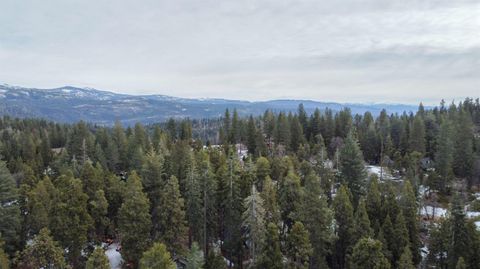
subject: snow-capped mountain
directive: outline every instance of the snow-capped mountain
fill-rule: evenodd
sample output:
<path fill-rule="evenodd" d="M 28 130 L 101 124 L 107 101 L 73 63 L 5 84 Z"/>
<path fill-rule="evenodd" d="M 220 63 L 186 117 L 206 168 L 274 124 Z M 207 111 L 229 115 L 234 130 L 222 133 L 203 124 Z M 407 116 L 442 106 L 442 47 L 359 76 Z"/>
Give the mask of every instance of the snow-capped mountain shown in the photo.
<path fill-rule="evenodd" d="M 81 120 L 99 124 L 112 125 L 117 119 L 124 124 L 130 125 L 136 122 L 149 123 L 165 121 L 169 118 L 212 118 L 221 116 L 227 108 L 232 109 L 236 108 L 240 115 L 260 115 L 267 109 L 278 111 L 296 111 L 299 104 L 303 103 L 307 112 L 311 113 L 317 108 L 322 109 L 329 108 L 336 111 L 348 106 L 355 113 L 363 113 L 367 110 L 377 115 L 384 107 L 390 113 L 401 113 L 405 111 L 416 111 L 416 106 L 396 104 L 345 104 L 304 100 L 278 100 L 254 102 L 220 99 L 194 99 L 180 98 L 162 95 L 133 95 L 121 94 L 89 88 L 81 88 L 69 86 L 51 89 L 26 88 L 22 87 L 0 84 L 0 115 L 9 115 L 15 117 L 39 117 L 59 122 L 75 122 Z"/>

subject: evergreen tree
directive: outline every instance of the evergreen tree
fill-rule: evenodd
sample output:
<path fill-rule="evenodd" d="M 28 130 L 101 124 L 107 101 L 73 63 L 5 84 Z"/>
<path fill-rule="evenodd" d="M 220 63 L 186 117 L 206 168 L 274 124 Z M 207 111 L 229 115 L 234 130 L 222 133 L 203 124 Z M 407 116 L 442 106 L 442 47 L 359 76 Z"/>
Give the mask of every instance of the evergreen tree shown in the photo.
<path fill-rule="evenodd" d="M 287 175 L 283 181 L 280 186 L 279 193 L 279 202 L 281 209 L 281 217 L 283 221 L 284 229 L 287 228 L 288 230 L 292 227 L 295 220 L 298 219 L 298 215 L 301 207 L 302 191 L 300 184 L 300 179 L 298 175 L 294 172 L 291 166 Z"/>
<path fill-rule="evenodd" d="M 178 181 L 175 176 L 171 176 L 167 182 L 160 197 L 159 214 L 159 222 L 158 227 L 160 228 L 157 233 L 158 238 L 167 245 L 167 248 L 171 251 L 179 252 L 182 248 L 182 246 L 185 242 L 187 229 L 186 229 L 184 205 L 184 200 L 181 195 L 179 189 Z"/>
<path fill-rule="evenodd" d="M 221 255 L 217 254 L 216 251 L 210 251 L 208 255 L 207 256 L 204 267 L 204 269 L 227 269 L 227 265 L 224 259 Z"/>
<path fill-rule="evenodd" d="M 245 233 L 250 252 L 250 256 L 252 260 L 252 264 L 256 264 L 258 254 L 261 249 L 265 235 L 265 211 L 263 207 L 263 200 L 260 195 L 257 191 L 255 185 L 252 185 L 252 190 L 251 195 L 244 199 L 244 206 L 246 209 L 243 215 L 243 226 L 245 229 Z"/>
<path fill-rule="evenodd" d="M 398 262 L 397 268 L 400 269 L 414 269 L 416 268 L 414 264 L 413 263 L 412 256 L 409 246 L 405 247 L 401 256 Z"/>
<path fill-rule="evenodd" d="M 453 162 L 453 169 L 456 176 L 467 178 L 471 176 L 472 169 L 473 165 L 473 144 L 472 140 L 473 134 L 473 128 L 470 115 L 465 111 L 460 111 L 459 117 L 456 128 L 457 129 L 457 133 L 455 137 L 454 146 L 455 146 Z"/>
<path fill-rule="evenodd" d="M 277 199 L 277 194 L 276 187 L 270 177 L 271 176 L 267 176 L 264 182 L 263 189 L 261 196 L 264 201 L 264 205 L 266 216 L 266 222 L 270 223 L 270 222 L 275 224 L 279 223 L 280 219 L 280 212 Z"/>
<path fill-rule="evenodd" d="M 450 230 L 449 237 L 449 247 L 447 251 L 448 255 L 448 263 L 450 268 L 453 268 L 457 263 L 460 257 L 467 257 L 469 252 L 471 239 L 468 234 L 465 217 L 466 217 L 461 200 L 460 196 L 458 194 L 454 196 L 451 207 L 451 215 L 449 219 Z"/>
<path fill-rule="evenodd" d="M 255 156 L 257 155 L 257 131 L 256 127 L 255 122 L 252 116 L 250 116 L 248 120 L 247 127 L 247 137 L 246 144 L 247 142 L 247 147 L 249 154 L 251 154 Z"/>
<path fill-rule="evenodd" d="M 283 112 L 280 112 L 277 117 L 277 120 L 275 125 L 274 136 L 275 143 L 280 145 L 287 146 L 289 145 L 290 139 L 290 129 L 289 124 L 287 118 Z"/>
<path fill-rule="evenodd" d="M 93 222 L 87 210 L 88 195 L 84 194 L 82 183 L 79 179 L 75 179 L 71 173 L 58 177 L 55 182 L 58 194 L 53 203 L 53 207 L 49 225 L 51 231 L 54 238 L 59 241 L 61 245 L 64 249 L 68 249 L 68 258 L 75 266 L 78 262 L 81 255 L 81 251 L 87 241 L 87 233 L 92 227 Z"/>
<path fill-rule="evenodd" d="M 9 269 L 10 267 L 10 263 L 8 257 L 8 256 L 4 251 L 4 242 L 2 241 L 1 234 L 0 235 L 0 268 L 3 269 Z"/>
<path fill-rule="evenodd" d="M 295 115 L 291 120 L 290 125 L 290 148 L 293 152 L 297 152 L 300 146 L 303 142 L 304 135 L 303 132 L 303 128 L 299 120 Z"/>
<path fill-rule="evenodd" d="M 257 179 L 256 184 L 258 188 L 259 191 L 263 191 L 263 188 L 264 182 L 269 175 L 270 173 L 270 164 L 267 158 L 263 157 L 259 157 L 256 162 L 255 165 L 255 170 Z"/>
<path fill-rule="evenodd" d="M 165 182 L 163 178 L 163 165 L 164 159 L 162 155 L 160 155 L 153 151 L 147 153 L 145 158 L 145 162 L 142 168 L 141 174 L 144 191 L 149 199 L 151 207 L 150 208 L 150 212 L 152 215 L 152 219 L 154 226 L 154 230 L 157 231 L 160 229 L 159 224 L 159 216 L 160 212 L 158 211 L 161 205 L 160 203 L 162 198 L 162 188 L 164 188 Z"/>
<path fill-rule="evenodd" d="M 387 269 L 391 268 L 391 267 L 388 261 L 384 256 L 382 252 L 382 244 L 380 241 L 369 238 L 363 238 L 356 244 L 353 250 L 352 259 L 352 269 Z"/>
<path fill-rule="evenodd" d="M 370 181 L 369 187 L 367 192 L 366 203 L 366 209 L 372 226 L 374 230 L 375 234 L 378 234 L 381 224 L 380 222 L 382 218 L 382 204 L 380 192 L 378 186 L 378 182 L 375 176 Z"/>
<path fill-rule="evenodd" d="M 446 184 L 449 183 L 452 178 L 453 174 L 452 166 L 453 160 L 453 151 L 454 151 L 452 138 L 451 137 L 451 129 L 449 121 L 444 121 L 441 126 L 439 134 L 437 140 L 437 151 L 435 155 L 435 172 L 439 175 L 440 179 L 440 184 L 438 184 L 437 189 L 443 193 L 447 192 L 446 191 Z"/>
<path fill-rule="evenodd" d="M 301 222 L 295 222 L 290 232 L 287 237 L 286 244 L 286 254 L 288 261 L 288 268 L 303 269 L 307 269 L 309 265 L 309 259 L 313 252 L 311 244 L 309 240 L 309 233 Z"/>
<path fill-rule="evenodd" d="M 386 251 L 385 255 L 394 265 L 395 259 L 393 251 L 394 253 L 397 238 L 395 238 L 395 234 L 393 224 L 391 220 L 391 218 L 389 214 L 387 214 L 383 222 L 381 229 L 385 241 L 381 242 L 384 244 L 383 247 Z"/>
<path fill-rule="evenodd" d="M 354 223 L 353 208 L 346 190 L 345 186 L 341 186 L 338 190 L 333 202 L 333 206 L 336 226 L 335 228 L 335 232 L 337 236 L 337 240 L 335 243 L 334 259 L 335 267 L 342 269 L 347 267 L 347 257 L 351 252 L 354 242 L 351 241 L 354 236 Z"/>
<path fill-rule="evenodd" d="M 208 246 L 217 231 L 217 215 L 216 192 L 217 188 L 208 153 L 204 151 L 197 156 L 198 160 L 197 172 L 194 174 L 198 177 L 196 181 L 198 185 L 197 185 L 200 196 L 200 205 L 201 207 L 199 217 L 200 238 L 196 239 L 201 241 L 202 243 L 204 253 L 208 253 Z"/>
<path fill-rule="evenodd" d="M 109 261 L 102 248 L 97 246 L 91 255 L 88 259 L 86 263 L 86 269 L 110 269 L 110 266 Z"/>
<path fill-rule="evenodd" d="M 149 244 L 151 221 L 149 211 L 150 206 L 148 198 L 142 190 L 141 180 L 135 172 L 132 172 L 127 181 L 126 190 L 123 204 L 119 210 L 118 217 L 118 228 L 122 246 L 122 255 L 126 261 L 130 261 L 137 263 L 143 253 L 147 248 Z"/>
<path fill-rule="evenodd" d="M 333 222 L 333 212 L 329 209 L 326 196 L 320 186 L 320 178 L 313 173 L 311 173 L 305 177 L 305 188 L 300 217 L 310 235 L 309 239 L 313 248 L 313 255 L 311 255 L 310 265 L 315 268 L 326 268 L 326 258 L 330 252 L 334 237 L 332 226 Z"/>
<path fill-rule="evenodd" d="M 277 225 L 273 223 L 269 223 L 267 227 L 266 237 L 265 239 L 265 243 L 261 252 L 258 263 L 258 268 L 281 269 L 284 267 L 282 262 L 283 258 L 280 248 L 280 243 L 278 229 Z"/>
<path fill-rule="evenodd" d="M 87 161 L 83 166 L 81 172 L 80 179 L 81 179 L 84 190 L 84 191 L 88 196 L 90 201 L 94 198 L 96 191 L 97 191 L 104 188 L 103 180 L 101 176 L 102 176 L 100 171 L 99 171 L 93 167 L 91 162 Z"/>
<path fill-rule="evenodd" d="M 465 261 L 463 257 L 460 257 L 458 260 L 457 264 L 456 265 L 455 269 L 466 269 L 467 267 L 465 263 Z"/>
<path fill-rule="evenodd" d="M 357 141 L 354 136 L 353 132 L 350 132 L 345 140 L 345 143 L 340 152 L 340 174 L 342 179 L 346 183 L 353 195 L 353 204 L 357 205 L 360 197 L 364 192 L 365 180 L 367 176 L 365 169 L 363 156 Z"/>
<path fill-rule="evenodd" d="M 426 151 L 425 140 L 425 126 L 424 122 L 422 118 L 418 116 L 416 116 L 413 121 L 409 136 L 409 148 L 410 152 L 414 152 L 414 151 L 418 152 L 422 154 L 422 156 L 424 155 Z"/>
<path fill-rule="evenodd" d="M 223 231 L 224 243 L 224 252 L 228 260 L 238 263 L 242 263 L 242 256 L 243 244 L 241 226 L 242 219 L 241 216 L 244 209 L 242 204 L 240 174 L 241 167 L 236 156 L 233 152 L 230 152 L 224 165 L 217 170 L 223 170 L 224 172 L 217 184 L 220 186 L 220 182 L 224 182 L 224 188 L 220 190 L 220 194 L 218 196 L 220 203 L 220 207 L 224 214 L 218 213 L 224 217 L 223 222 L 223 228 L 221 232 Z"/>
<path fill-rule="evenodd" d="M 361 199 L 357 207 L 357 209 L 355 213 L 355 232 L 354 234 L 357 239 L 358 240 L 362 238 L 370 238 L 374 236 L 373 229 L 372 231 L 371 225 L 366 208 L 365 201 L 364 199 Z"/>
<path fill-rule="evenodd" d="M 203 268 L 204 260 L 203 254 L 198 245 L 198 243 L 194 242 L 193 242 L 189 252 L 188 253 L 186 258 L 187 262 L 186 265 L 186 269 L 201 269 Z"/>
<path fill-rule="evenodd" d="M 0 160 L 0 233 L 6 244 L 6 252 L 11 254 L 15 250 L 19 238 L 18 236 L 20 224 L 20 210 L 17 202 L 19 198 L 15 182 L 4 162 Z"/>
<path fill-rule="evenodd" d="M 177 268 L 175 263 L 172 259 L 170 254 L 167 249 L 165 245 L 161 243 L 155 243 L 151 248 L 144 252 L 141 259 L 139 263 L 139 269 L 175 269 Z"/>
<path fill-rule="evenodd" d="M 400 204 L 405 221 L 406 227 L 408 231 L 409 235 L 409 244 L 414 263 L 414 264 L 418 264 L 421 260 L 420 251 L 421 244 L 419 236 L 419 225 L 417 217 L 418 208 L 414 191 L 409 181 L 404 181 L 404 185 L 402 190 L 402 194 L 400 200 Z"/>
<path fill-rule="evenodd" d="M 105 196 L 104 191 L 100 189 L 95 192 L 93 199 L 89 202 L 90 214 L 94 222 L 95 231 L 97 238 L 101 238 L 104 236 L 106 228 L 108 227 L 109 221 L 107 216 L 108 212 L 108 202 Z"/>
<path fill-rule="evenodd" d="M 394 265 L 399 260 L 405 248 L 409 246 L 409 234 L 406 226 L 405 219 L 402 213 L 400 211 L 395 220 L 394 231 L 394 238 L 395 240 L 394 249 L 392 249 L 392 253 L 394 258 Z"/>
<path fill-rule="evenodd" d="M 53 209 L 57 194 L 57 190 L 49 178 L 45 176 L 45 178 L 37 183 L 27 194 L 26 215 L 26 219 L 27 233 L 33 234 L 37 234 L 41 229 L 49 226 L 49 218 L 51 213 Z"/>
<path fill-rule="evenodd" d="M 50 236 L 50 232 L 47 228 L 43 228 L 33 239 L 31 244 L 26 247 L 21 254 L 19 265 L 20 268 L 60 268 L 58 269 L 68 268 L 63 256 L 63 252 L 61 247 L 59 247 L 58 243 Z"/>

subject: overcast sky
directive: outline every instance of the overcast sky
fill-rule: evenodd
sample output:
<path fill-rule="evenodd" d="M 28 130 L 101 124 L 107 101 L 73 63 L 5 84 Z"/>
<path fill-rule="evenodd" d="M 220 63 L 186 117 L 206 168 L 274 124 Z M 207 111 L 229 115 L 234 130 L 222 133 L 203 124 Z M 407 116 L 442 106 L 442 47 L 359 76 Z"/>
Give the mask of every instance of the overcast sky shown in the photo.
<path fill-rule="evenodd" d="M 480 0 L 405 0 L 397 1 L 375 0 L 329 0 L 302 1 L 274 0 L 270 1 L 188 0 L 151 1 L 135 0 L 76 0 L 0 0 L 0 83 L 32 87 L 56 87 L 67 85 L 98 88 L 117 92 L 139 94 L 164 94 L 183 97 L 216 97 L 253 100 L 284 98 L 312 99 L 322 101 L 396 103 L 419 103 L 436 104 L 442 98 L 449 100 L 480 96 Z"/>

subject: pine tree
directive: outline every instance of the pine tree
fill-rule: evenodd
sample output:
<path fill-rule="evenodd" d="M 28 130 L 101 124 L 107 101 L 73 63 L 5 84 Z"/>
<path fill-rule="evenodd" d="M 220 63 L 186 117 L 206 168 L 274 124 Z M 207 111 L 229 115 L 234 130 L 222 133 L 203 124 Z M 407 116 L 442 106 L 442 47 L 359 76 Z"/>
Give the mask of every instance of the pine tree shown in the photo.
<path fill-rule="evenodd" d="M 210 251 L 207 256 L 206 259 L 204 267 L 204 269 L 227 269 L 227 265 L 223 257 L 220 255 L 215 251 Z"/>
<path fill-rule="evenodd" d="M 382 204 L 380 192 L 378 186 L 378 181 L 374 176 L 370 181 L 369 187 L 367 192 L 366 203 L 366 207 L 370 222 L 374 230 L 375 234 L 378 234 L 381 225 L 382 215 L 381 216 L 382 208 Z"/>
<path fill-rule="evenodd" d="M 394 248 L 392 252 L 394 259 L 395 262 L 391 264 L 396 264 L 396 263 L 400 258 L 405 248 L 409 247 L 409 234 L 406 226 L 405 219 L 402 212 L 399 212 L 395 220 L 394 229 L 394 237 L 395 241 Z"/>
<path fill-rule="evenodd" d="M 278 203 L 277 198 L 277 192 L 276 187 L 270 177 L 271 176 L 267 176 L 264 182 L 263 189 L 261 196 L 264 201 L 264 206 L 266 214 L 266 222 L 271 223 L 275 223 L 275 224 L 279 223 L 280 219 L 280 212 Z"/>
<path fill-rule="evenodd" d="M 257 155 L 257 131 L 254 119 L 253 120 L 253 116 L 250 116 L 248 120 L 247 127 L 247 147 L 249 154 L 251 154 L 255 156 Z"/>
<path fill-rule="evenodd" d="M 262 246 L 265 235 L 265 211 L 263 207 L 263 200 L 260 195 L 257 191 L 255 185 L 252 185 L 252 190 L 251 195 L 244 199 L 244 206 L 246 209 L 243 215 L 243 226 L 245 229 L 245 233 L 250 252 L 250 256 L 252 260 L 252 264 L 256 264 L 256 260 Z"/>
<path fill-rule="evenodd" d="M 45 177 L 44 179 L 40 181 L 27 193 L 26 216 L 26 224 L 28 233 L 36 234 L 43 228 L 48 227 L 49 223 L 49 218 L 54 206 L 54 203 L 57 195 L 57 191 L 55 187 L 49 178 Z"/>
<path fill-rule="evenodd" d="M 425 140 L 425 126 L 424 122 L 422 118 L 418 116 L 416 116 L 413 121 L 409 136 L 409 148 L 410 152 L 414 152 L 414 151 L 418 152 L 422 154 L 422 156 L 424 155 L 426 151 Z"/>
<path fill-rule="evenodd" d="M 33 239 L 31 244 L 26 247 L 21 254 L 20 261 L 20 268 L 57 268 L 61 269 L 68 268 L 65 262 L 62 249 L 57 242 L 53 240 L 48 229 L 44 227 Z"/>
<path fill-rule="evenodd" d="M 357 239 L 358 240 L 362 238 L 369 238 L 373 237 L 374 233 L 373 232 L 366 208 L 365 201 L 364 199 L 360 199 L 360 201 L 357 207 L 357 209 L 355 213 L 355 232 L 354 234 Z"/>
<path fill-rule="evenodd" d="M 464 211 L 463 204 L 461 200 L 460 195 L 456 194 L 453 199 L 451 207 L 451 215 L 449 219 L 450 224 L 449 243 L 449 247 L 447 251 L 448 255 L 448 263 L 450 268 L 453 268 L 457 263 L 459 258 L 468 256 L 468 254 L 470 247 L 470 242 L 471 238 L 469 237 L 468 232 L 466 228 L 466 221 L 465 219 L 466 215 Z"/>
<path fill-rule="evenodd" d="M 345 140 L 345 143 L 340 152 L 340 174 L 342 179 L 346 183 L 353 195 L 353 204 L 357 205 L 360 197 L 364 192 L 365 180 L 367 176 L 364 164 L 363 156 L 357 141 L 354 136 L 353 132 L 350 132 Z"/>
<path fill-rule="evenodd" d="M 336 223 L 335 231 L 337 236 L 337 240 L 335 243 L 334 262 L 336 267 L 341 269 L 346 268 L 346 261 L 347 257 L 351 252 L 354 242 L 352 242 L 353 235 L 354 231 L 354 224 L 353 207 L 351 203 L 348 195 L 345 186 L 341 186 L 338 190 L 333 203 L 334 214 Z"/>
<path fill-rule="evenodd" d="M 394 251 L 397 238 L 395 238 L 394 228 L 389 214 L 387 214 L 381 228 L 385 241 L 383 246 L 386 250 L 388 250 L 389 255 L 385 255 L 391 262 L 395 262 Z"/>
<path fill-rule="evenodd" d="M 94 225 L 96 232 L 97 238 L 101 238 L 104 236 L 106 228 L 108 227 L 109 221 L 107 216 L 108 212 L 108 202 L 105 196 L 104 191 L 100 189 L 95 192 L 93 199 L 89 201 L 90 215 L 94 221 Z"/>
<path fill-rule="evenodd" d="M 187 262 L 186 265 L 186 269 L 202 269 L 203 267 L 204 262 L 204 258 L 203 254 L 198 245 L 198 243 L 194 242 L 193 242 L 189 252 L 188 253 L 186 258 Z"/>
<path fill-rule="evenodd" d="M 97 191 L 104 188 L 103 180 L 102 178 L 101 171 L 99 171 L 95 168 L 93 167 L 91 162 L 87 161 L 83 166 L 81 172 L 80 179 L 81 179 L 84 190 L 84 191 L 88 196 L 90 201 L 94 198 L 96 191 Z"/>
<path fill-rule="evenodd" d="M 20 210 L 17 202 L 19 198 L 17 189 L 15 185 L 15 182 L 4 162 L 0 160 L 0 233 L 6 244 L 6 253 L 13 253 L 19 240 L 20 214 Z"/>
<path fill-rule="evenodd" d="M 151 217 L 149 213 L 149 200 L 144 192 L 143 194 L 141 180 L 135 172 L 132 172 L 128 179 L 123 203 L 118 213 L 118 228 L 122 246 L 122 254 L 125 260 L 137 263 L 143 253 L 147 248 L 149 243 L 151 224 Z"/>
<path fill-rule="evenodd" d="M 159 213 L 159 221 L 157 234 L 158 239 L 166 244 L 169 250 L 177 252 L 181 251 L 185 242 L 187 229 L 186 229 L 184 205 L 184 200 L 181 195 L 179 189 L 178 181 L 175 176 L 171 176 L 167 182 L 162 192 L 158 209 Z"/>
<path fill-rule="evenodd" d="M 402 254 L 398 262 L 397 268 L 400 269 L 414 269 L 416 268 L 414 264 L 413 265 L 412 255 L 409 247 L 407 245 L 404 249 Z"/>
<path fill-rule="evenodd" d="M 303 201 L 301 209 L 300 218 L 308 231 L 310 236 L 309 239 L 313 248 L 313 255 L 311 255 L 310 265 L 316 268 L 324 268 L 326 265 L 326 258 L 329 254 L 334 237 L 332 226 L 333 222 L 333 212 L 329 209 L 326 196 L 320 186 L 320 178 L 313 173 L 311 173 L 305 177 L 305 189 L 303 197 Z"/>
<path fill-rule="evenodd" d="M 456 137 L 454 143 L 455 148 L 454 152 L 453 165 L 453 169 L 456 175 L 460 177 L 470 177 L 471 175 L 473 164 L 473 144 L 472 140 L 473 134 L 473 127 L 470 116 L 468 112 L 462 110 L 459 115 L 459 117 L 456 128 Z"/>
<path fill-rule="evenodd" d="M 165 245 L 161 243 L 155 243 L 151 248 L 144 252 L 141 259 L 139 263 L 139 269 L 175 269 L 177 268 L 175 263 L 172 259 L 170 254 L 167 249 Z"/>
<path fill-rule="evenodd" d="M 267 227 L 265 242 L 260 256 L 258 260 L 258 268 L 281 269 L 284 267 L 282 262 L 283 258 L 280 248 L 280 244 L 278 227 L 273 223 L 269 223 Z"/>
<path fill-rule="evenodd" d="M 384 256 L 382 252 L 382 244 L 380 241 L 369 238 L 363 238 L 356 244 L 353 250 L 352 259 L 352 269 L 387 269 L 391 268 L 391 267 L 388 261 Z"/>
<path fill-rule="evenodd" d="M 455 269 L 466 269 L 467 267 L 465 263 L 465 261 L 463 257 L 460 257 L 458 260 L 457 264 L 456 265 Z"/>
<path fill-rule="evenodd" d="M 304 107 L 303 103 L 300 103 L 298 107 L 297 113 L 299 122 L 301 123 L 303 133 L 305 134 L 307 138 L 309 137 L 307 133 L 308 125 L 308 121 L 307 114 Z"/>
<path fill-rule="evenodd" d="M 91 255 L 88 259 L 86 263 L 86 269 L 110 269 L 110 266 L 109 261 L 102 248 L 97 246 Z"/>
<path fill-rule="evenodd" d="M 440 191 L 445 194 L 447 185 L 445 184 L 449 183 L 452 178 L 453 174 L 453 169 L 452 169 L 454 145 L 451 136 L 451 127 L 449 121 L 444 121 L 441 125 L 439 134 L 437 140 L 437 150 L 435 156 L 435 170 L 440 178 L 440 182 L 439 186 L 434 186 Z"/>
<path fill-rule="evenodd" d="M 54 238 L 59 241 L 61 245 L 64 249 L 68 249 L 68 258 L 75 266 L 79 261 L 81 251 L 87 241 L 87 233 L 92 227 L 93 222 L 87 210 L 88 195 L 84 193 L 82 183 L 79 179 L 75 179 L 71 173 L 58 177 L 55 182 L 58 194 L 53 203 L 52 215 L 50 217 L 50 222 L 49 226 Z"/>
<path fill-rule="evenodd" d="M 290 141 L 290 129 L 288 121 L 286 115 L 282 112 L 280 112 L 277 117 L 277 120 L 275 125 L 274 136 L 275 143 L 278 144 L 285 146 L 288 146 Z"/>
<path fill-rule="evenodd" d="M 219 193 L 217 196 L 220 202 L 220 206 L 222 213 L 218 214 L 223 216 L 223 229 L 221 228 L 223 232 L 224 248 L 224 252 L 227 259 L 236 263 L 241 263 L 242 259 L 241 255 L 243 249 L 242 230 L 241 232 L 242 214 L 244 211 L 241 194 L 241 185 L 240 178 L 241 168 L 236 155 L 231 151 L 227 157 L 226 162 L 217 170 L 218 172 L 225 171 L 220 175 L 221 179 L 218 180 Z M 224 182 L 224 188 L 220 189 L 221 182 Z"/>
<path fill-rule="evenodd" d="M 208 245 L 217 233 L 217 213 L 218 211 L 216 201 L 216 192 L 217 188 L 208 153 L 202 150 L 197 157 L 197 170 L 195 174 L 198 178 L 196 180 L 200 197 L 200 204 L 201 208 L 199 214 L 199 231 L 201 232 L 200 236 L 197 240 L 201 241 L 204 253 L 208 253 Z"/>
<path fill-rule="evenodd" d="M 292 227 L 294 222 L 298 217 L 299 212 L 301 207 L 302 191 L 300 184 L 300 179 L 298 175 L 294 172 L 291 166 L 287 175 L 283 181 L 280 186 L 279 193 L 279 202 L 281 210 L 281 217 L 284 225 L 283 230 L 287 229 L 288 231 Z"/>
<path fill-rule="evenodd" d="M 414 264 L 418 264 L 421 260 L 420 251 L 421 244 L 419 236 L 419 226 L 417 216 L 418 207 L 417 205 L 415 193 L 409 181 L 404 181 L 404 185 L 402 190 L 402 194 L 400 200 L 400 206 L 402 210 L 405 221 L 406 226 L 409 233 L 409 244 L 410 248 L 413 258 Z"/>
<path fill-rule="evenodd" d="M 303 142 L 304 135 L 303 132 L 303 128 L 299 120 L 295 115 L 291 120 L 290 125 L 290 148 L 293 152 L 297 152 L 300 146 Z"/>
<path fill-rule="evenodd" d="M 256 184 L 258 188 L 258 190 L 262 192 L 263 190 L 264 181 L 266 180 L 267 176 L 271 175 L 270 174 L 270 164 L 267 158 L 263 157 L 259 157 L 256 162 L 255 165 L 255 169 L 257 180 L 256 179 Z"/>
<path fill-rule="evenodd" d="M 303 269 L 307 269 L 309 265 L 309 259 L 313 252 L 311 244 L 309 240 L 309 233 L 301 222 L 295 222 L 290 232 L 287 237 L 286 244 L 286 254 L 288 261 L 288 268 Z"/>
<path fill-rule="evenodd" d="M 150 201 L 151 205 L 150 213 L 152 214 L 152 219 L 155 226 L 157 226 L 159 215 L 158 210 L 160 206 L 161 197 L 162 193 L 162 188 L 164 188 L 165 182 L 163 178 L 164 171 L 163 170 L 164 157 L 160 155 L 153 151 L 149 151 L 146 156 L 144 164 L 142 168 L 141 174 L 144 191 L 147 195 Z M 155 230 L 158 230 L 158 227 L 155 227 Z"/>
<path fill-rule="evenodd" d="M 0 268 L 3 269 L 9 269 L 10 267 L 10 263 L 8 257 L 8 256 L 4 251 L 4 243 L 1 237 L 1 233 L 0 235 Z"/>

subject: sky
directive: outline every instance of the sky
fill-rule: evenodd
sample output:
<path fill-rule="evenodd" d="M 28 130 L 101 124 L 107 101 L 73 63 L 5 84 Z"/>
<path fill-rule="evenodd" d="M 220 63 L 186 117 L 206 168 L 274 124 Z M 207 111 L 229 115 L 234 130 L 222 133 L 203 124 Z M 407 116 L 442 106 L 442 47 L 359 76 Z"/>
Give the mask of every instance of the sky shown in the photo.
<path fill-rule="evenodd" d="M 382 103 L 436 104 L 442 99 L 449 101 L 480 97 L 480 0 L 406 0 L 396 1 L 374 0 L 234 0 L 151 0 L 48 0 L 0 0 L 0 83 L 29 87 L 48 88 L 68 85 L 93 88 L 131 94 L 162 94 L 183 97 L 223 98 L 249 100 L 291 99 L 309 99 L 321 101 Z"/>

